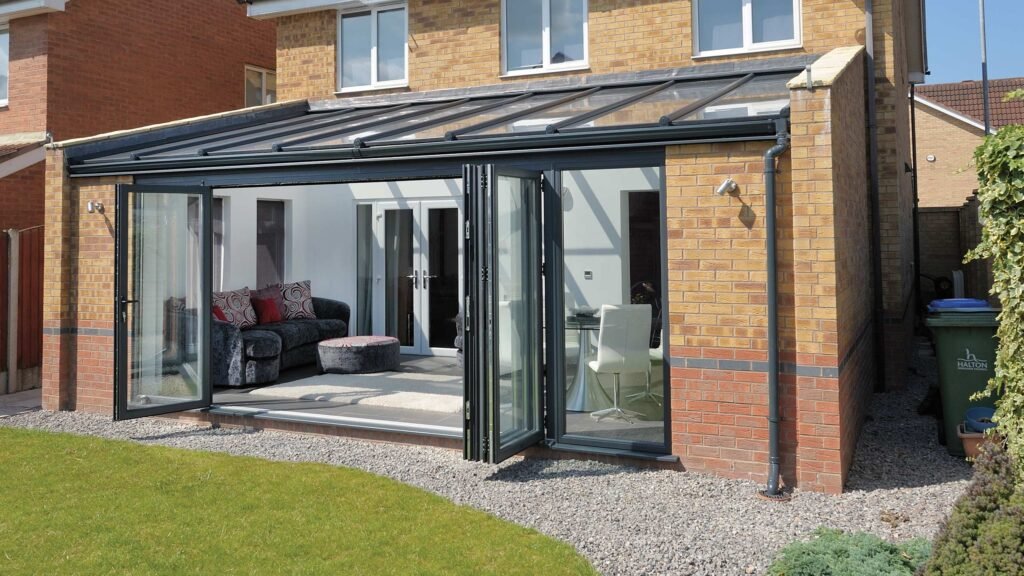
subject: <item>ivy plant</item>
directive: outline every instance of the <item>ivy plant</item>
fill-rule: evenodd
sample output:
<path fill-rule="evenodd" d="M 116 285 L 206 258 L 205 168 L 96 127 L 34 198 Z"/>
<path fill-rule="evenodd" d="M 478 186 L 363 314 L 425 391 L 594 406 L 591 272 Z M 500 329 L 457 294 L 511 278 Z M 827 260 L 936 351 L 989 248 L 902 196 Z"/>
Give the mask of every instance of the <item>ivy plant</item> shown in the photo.
<path fill-rule="evenodd" d="M 1010 125 L 987 137 L 975 153 L 975 162 L 978 170 L 980 213 L 983 223 L 982 238 L 978 246 L 967 254 L 965 262 L 978 259 L 990 259 L 993 271 L 992 294 L 998 297 L 1002 305 L 997 332 L 999 342 L 995 364 L 995 376 L 990 380 L 986 392 L 1000 394 L 996 411 L 997 428 L 1007 441 L 1007 448 L 1019 467 L 1024 463 L 1024 126 Z"/>

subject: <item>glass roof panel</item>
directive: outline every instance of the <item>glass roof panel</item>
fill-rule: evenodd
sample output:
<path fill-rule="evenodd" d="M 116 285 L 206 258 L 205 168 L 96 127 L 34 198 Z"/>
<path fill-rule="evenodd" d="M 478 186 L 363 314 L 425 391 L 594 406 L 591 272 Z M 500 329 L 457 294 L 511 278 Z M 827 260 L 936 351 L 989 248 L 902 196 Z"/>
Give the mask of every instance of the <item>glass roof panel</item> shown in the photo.
<path fill-rule="evenodd" d="M 355 132 L 349 132 L 303 143 L 299 146 L 343 146 L 352 145 L 357 138 L 366 138 L 390 130 L 410 126 L 443 118 L 449 115 L 460 114 L 472 115 L 475 110 L 485 105 L 492 104 L 495 99 L 487 98 L 485 99 L 473 100 L 455 106 L 443 108 L 436 111 L 410 117 L 403 116 L 392 122 L 377 124 Z"/>
<path fill-rule="evenodd" d="M 273 144 L 284 143 L 290 140 L 311 138 L 323 134 L 325 138 L 332 132 L 345 129 L 346 124 L 354 126 L 378 122 L 392 118 L 397 118 L 423 111 L 423 109 L 436 106 L 438 102 L 417 104 L 396 110 L 394 106 L 389 106 L 377 108 L 362 108 L 356 110 L 345 116 L 349 118 L 357 117 L 376 109 L 382 111 L 378 114 L 360 118 L 346 122 L 331 123 L 306 131 L 296 134 L 284 136 L 270 136 L 260 141 L 218 151 L 218 153 L 229 153 L 270 151 Z M 299 146 L 307 146 L 308 140 L 294 145 Z"/>
<path fill-rule="evenodd" d="M 469 134 L 476 135 L 493 135 L 532 132 L 543 132 L 546 126 L 562 121 L 577 115 L 586 113 L 632 96 L 650 88 L 650 85 L 632 86 L 602 89 L 594 93 L 551 108 L 478 131 Z"/>
<path fill-rule="evenodd" d="M 394 137 L 395 140 L 404 140 L 442 138 L 449 132 L 486 122 L 507 115 L 522 112 L 536 106 L 542 105 L 564 97 L 569 93 L 566 92 L 538 94 L 525 99 L 512 102 L 507 105 L 489 109 L 476 114 L 468 115 L 443 124 L 428 127 Z"/>
<path fill-rule="evenodd" d="M 306 115 L 301 123 L 285 123 L 281 122 L 269 123 L 261 130 L 240 132 L 236 135 L 229 133 L 216 140 L 198 139 L 193 143 L 183 142 L 183 147 L 163 153 L 155 154 L 149 157 L 157 158 L 167 155 L 179 156 L 184 155 L 195 155 L 199 150 L 211 148 L 218 152 L 223 149 L 228 148 L 234 151 L 240 150 L 232 144 L 244 144 L 255 139 L 258 143 L 270 139 L 282 139 L 291 135 L 299 135 L 318 128 L 338 126 L 357 114 L 366 112 L 366 110 L 357 110 L 339 114 L 333 114 L 319 113 Z M 262 148 L 269 149 L 269 144 L 262 144 Z M 144 155 L 144 151 L 139 154 Z"/>
<path fill-rule="evenodd" d="M 757 76 L 734 91 L 712 102 L 707 106 L 675 122 L 678 123 L 689 121 L 778 115 L 790 102 L 790 91 L 785 84 L 794 77 L 793 73 Z"/>
<path fill-rule="evenodd" d="M 718 79 L 697 81 L 681 81 L 639 100 L 595 118 L 569 126 L 567 128 L 590 127 L 610 127 L 643 124 L 657 124 L 662 116 L 669 114 L 701 99 L 714 95 L 736 80 L 734 77 Z"/>

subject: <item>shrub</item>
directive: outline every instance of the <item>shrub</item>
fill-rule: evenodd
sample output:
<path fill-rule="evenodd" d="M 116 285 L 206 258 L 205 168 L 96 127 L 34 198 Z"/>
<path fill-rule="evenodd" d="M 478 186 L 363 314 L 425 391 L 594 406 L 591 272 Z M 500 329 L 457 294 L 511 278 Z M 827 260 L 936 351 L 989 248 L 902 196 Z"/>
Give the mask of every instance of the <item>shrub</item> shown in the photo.
<path fill-rule="evenodd" d="M 926 576 L 1011 576 L 1024 574 L 1024 492 L 1015 485 L 1016 474 L 1011 457 L 998 444 L 986 443 L 975 463 L 975 475 L 966 493 L 957 501 L 949 518 L 943 527 L 935 543 L 933 556 L 929 559 L 923 571 Z"/>
<path fill-rule="evenodd" d="M 996 403 L 996 420 L 999 432 L 1007 441 L 1009 451 L 1018 466 L 1024 466 L 1024 126 L 1007 126 L 987 138 L 975 153 L 975 162 L 978 167 L 980 214 L 984 221 L 981 243 L 967 255 L 967 260 L 988 258 L 992 260 L 993 279 L 992 294 L 998 296 L 1002 305 L 997 332 L 999 344 L 995 361 L 995 377 L 990 380 L 987 391 L 1003 395 Z"/>
<path fill-rule="evenodd" d="M 911 576 L 927 557 L 930 551 L 930 545 L 926 540 L 917 539 L 901 544 L 893 544 L 866 533 L 847 533 L 837 530 L 821 528 L 815 532 L 815 538 L 808 542 L 795 542 L 786 546 L 769 568 L 769 574 L 776 576 Z"/>

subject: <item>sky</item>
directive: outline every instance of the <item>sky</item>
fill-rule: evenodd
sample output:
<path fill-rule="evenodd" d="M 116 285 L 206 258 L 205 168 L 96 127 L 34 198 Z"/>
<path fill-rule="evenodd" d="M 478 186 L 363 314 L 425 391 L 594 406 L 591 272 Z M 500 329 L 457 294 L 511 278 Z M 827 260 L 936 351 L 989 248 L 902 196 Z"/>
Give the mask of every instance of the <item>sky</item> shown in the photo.
<path fill-rule="evenodd" d="M 926 0 L 927 32 L 930 74 L 926 83 L 942 83 L 981 79 L 981 55 L 978 0 Z M 1021 29 L 1024 24 L 1024 0 L 985 0 L 987 28 L 989 78 L 1024 77 L 1024 42 L 1021 37 Z"/>

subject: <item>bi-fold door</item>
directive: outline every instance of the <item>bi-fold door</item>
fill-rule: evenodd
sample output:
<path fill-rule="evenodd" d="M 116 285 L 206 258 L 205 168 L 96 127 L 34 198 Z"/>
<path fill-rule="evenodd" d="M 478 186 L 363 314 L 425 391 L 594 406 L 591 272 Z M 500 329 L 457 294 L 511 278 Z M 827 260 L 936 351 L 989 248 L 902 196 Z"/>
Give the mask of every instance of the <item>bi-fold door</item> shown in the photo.
<path fill-rule="evenodd" d="M 115 421 L 210 406 L 211 401 L 210 368 L 211 281 L 212 263 L 210 214 L 211 210 L 211 189 L 199 187 L 150 187 L 121 185 L 117 189 L 116 223 L 115 324 Z"/>
<path fill-rule="evenodd" d="M 464 309 L 465 398 L 466 410 L 464 455 L 467 459 L 497 463 L 543 439 L 542 301 L 540 223 L 541 174 L 486 165 L 464 167 L 465 221 L 464 230 L 466 295 Z"/>

